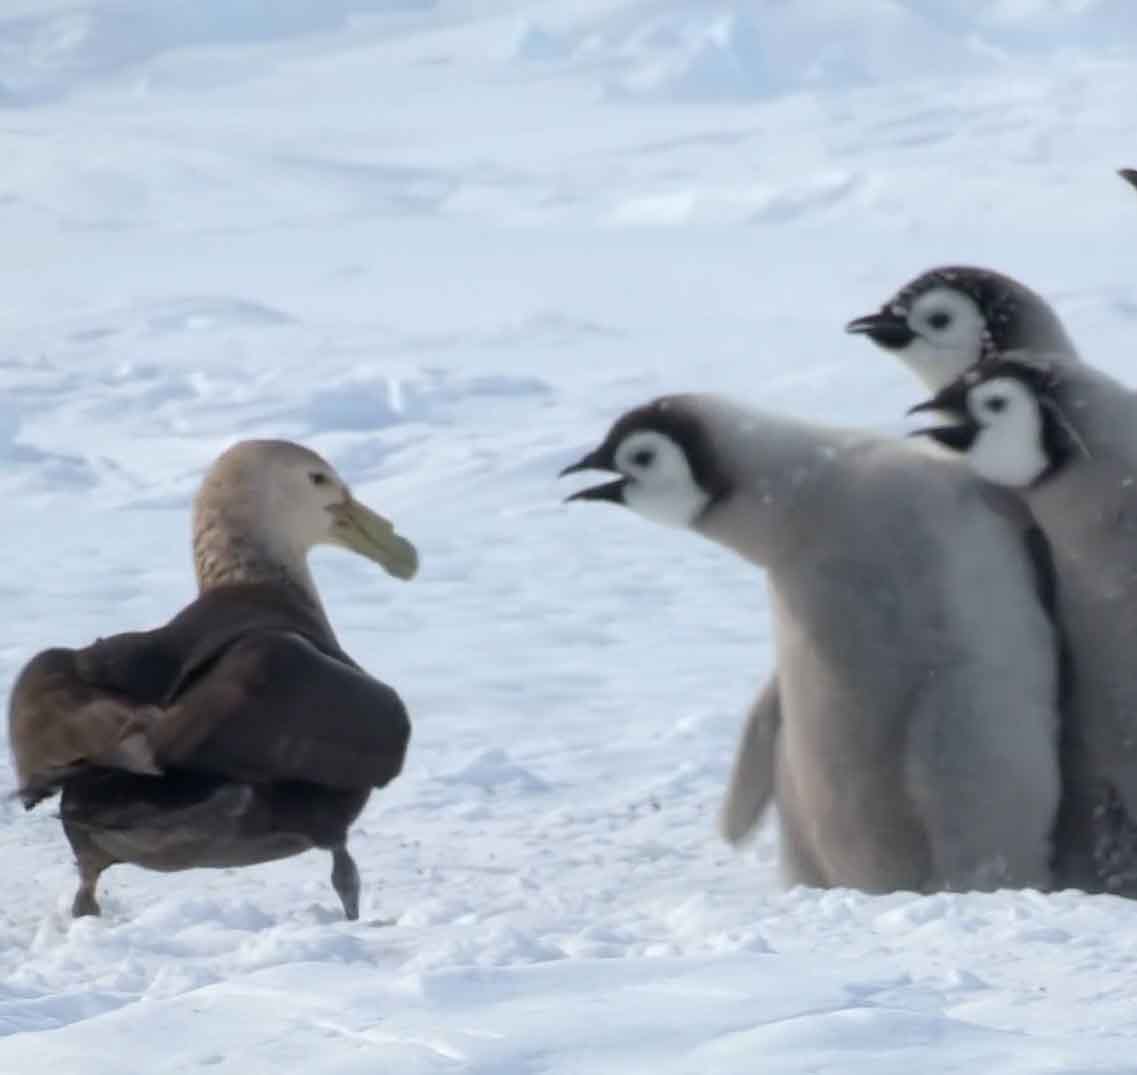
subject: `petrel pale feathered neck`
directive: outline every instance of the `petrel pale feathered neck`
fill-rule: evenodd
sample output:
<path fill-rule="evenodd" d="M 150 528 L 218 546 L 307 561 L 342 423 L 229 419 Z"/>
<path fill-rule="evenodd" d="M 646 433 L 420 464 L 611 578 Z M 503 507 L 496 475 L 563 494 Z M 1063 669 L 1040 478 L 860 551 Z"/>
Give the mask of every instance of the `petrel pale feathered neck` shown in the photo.
<path fill-rule="evenodd" d="M 246 442 L 221 456 L 204 478 L 193 505 L 192 543 L 195 572 L 200 592 L 231 584 L 263 583 L 286 586 L 302 595 L 318 612 L 331 632 L 331 627 L 306 560 L 310 545 L 289 530 L 286 519 L 279 518 L 269 485 L 269 472 L 274 457 L 307 452 L 303 447 L 286 442 Z"/>
<path fill-rule="evenodd" d="M 319 599 L 305 559 L 297 558 L 290 562 L 280 556 L 277 550 L 269 551 L 269 543 L 244 530 L 222 511 L 205 513 L 194 530 L 193 549 L 196 578 L 201 592 L 223 585 L 239 583 L 271 583 L 292 585 L 302 590 L 309 599 L 318 604 Z"/>

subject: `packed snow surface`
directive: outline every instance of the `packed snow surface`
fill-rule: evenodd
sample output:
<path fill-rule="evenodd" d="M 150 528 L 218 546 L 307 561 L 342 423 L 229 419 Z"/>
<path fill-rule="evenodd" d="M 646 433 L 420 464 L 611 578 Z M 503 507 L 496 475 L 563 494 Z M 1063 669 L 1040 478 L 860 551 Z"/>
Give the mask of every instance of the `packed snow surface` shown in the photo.
<path fill-rule="evenodd" d="M 1068 892 L 929 896 L 779 889 L 773 829 L 742 854 L 725 847 L 713 826 L 743 712 L 772 666 L 766 593 L 759 573 L 713 546 L 600 506 L 563 506 L 556 472 L 597 440 L 620 411 L 666 390 L 710 389 L 811 418 L 898 431 L 921 386 L 844 326 L 924 268 L 947 261 L 987 265 L 1016 275 L 1052 299 L 1087 356 L 1131 383 L 1137 316 L 1137 196 L 1113 172 L 1137 161 L 1137 9 L 1130 0 L 251 0 L 10 0 L 0 5 L 0 490 L 2 505 L 0 690 L 37 648 L 160 623 L 192 596 L 187 507 L 204 465 L 238 436 L 287 435 L 320 450 L 421 549 L 422 574 L 404 586 L 348 555 L 322 550 L 313 565 L 345 648 L 407 699 L 415 731 L 405 775 L 371 802 L 352 838 L 366 885 L 362 922 L 342 922 L 322 853 L 248 870 L 159 875 L 117 866 L 103 878 L 103 919 L 69 921 L 74 869 L 53 811 L 0 804 L 0 1074 L 477 1072 L 483 1075 L 907 1074 L 1130 1075 L 1137 1070 L 1137 904 Z"/>

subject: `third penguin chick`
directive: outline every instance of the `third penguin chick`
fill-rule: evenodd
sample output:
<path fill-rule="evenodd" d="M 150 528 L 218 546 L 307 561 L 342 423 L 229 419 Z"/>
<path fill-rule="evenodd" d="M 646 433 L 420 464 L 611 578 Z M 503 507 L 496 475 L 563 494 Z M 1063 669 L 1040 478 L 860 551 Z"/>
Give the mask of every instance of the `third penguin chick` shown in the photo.
<path fill-rule="evenodd" d="M 979 476 L 1019 491 L 1046 536 L 1055 561 L 1057 610 L 1068 648 L 1071 675 L 1063 746 L 1064 800 L 1056 842 L 1058 882 L 1067 886 L 1137 896 L 1137 619 L 1137 466 L 1137 453 L 1126 449 L 1137 414 L 1137 400 L 1128 390 L 1086 366 L 1056 369 L 1016 357 L 991 357 L 912 410 L 939 412 L 948 421 L 921 431 L 951 449 L 964 454 Z"/>
<path fill-rule="evenodd" d="M 987 506 L 988 487 L 950 459 L 866 432 L 822 427 L 748 409 L 711 395 L 668 396 L 623 415 L 597 448 L 568 470 L 605 469 L 616 477 L 569 498 L 618 503 L 653 521 L 691 529 L 768 571 L 777 651 L 776 722 L 757 721 L 758 732 L 775 736 L 775 787 L 784 871 L 790 881 L 820 886 L 852 886 L 870 891 L 1049 887 L 1050 835 L 1058 802 L 1056 649 L 1052 624 L 1036 592 L 1032 564 L 1016 522 Z M 741 815 L 762 807 L 744 788 L 731 788 Z M 748 779 L 736 765 L 735 783 Z"/>

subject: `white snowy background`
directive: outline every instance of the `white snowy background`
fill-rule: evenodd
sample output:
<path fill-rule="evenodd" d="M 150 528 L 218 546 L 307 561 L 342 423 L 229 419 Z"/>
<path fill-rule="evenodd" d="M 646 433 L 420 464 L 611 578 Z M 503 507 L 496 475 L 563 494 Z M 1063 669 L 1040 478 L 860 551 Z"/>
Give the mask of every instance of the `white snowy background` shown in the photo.
<path fill-rule="evenodd" d="M 779 889 L 772 830 L 739 855 L 720 842 L 713 824 L 744 710 L 773 663 L 761 575 L 712 545 L 599 507 L 561 505 L 556 472 L 597 440 L 618 412 L 665 390 L 718 389 L 775 410 L 899 431 L 918 383 L 844 326 L 924 268 L 949 260 L 985 264 L 1017 275 L 1052 299 L 1089 358 L 1131 382 L 1137 315 L 1137 196 L 1113 172 L 1137 161 L 1137 4 L 1110 0 L 0 0 L 0 691 L 36 649 L 160 623 L 192 596 L 188 504 L 203 466 L 238 436 L 287 435 L 316 447 L 421 548 L 422 575 L 404 586 L 340 552 L 318 552 L 314 569 L 346 649 L 405 696 L 415 728 L 406 773 L 368 806 L 352 841 L 366 884 L 362 922 L 343 923 L 320 852 L 261 868 L 161 876 L 117 866 L 103 878 L 103 919 L 69 922 L 74 867 L 52 810 L 0 805 L 0 1075 L 475 1073 L 485 1075 L 753 1075 L 960 1073 L 1127 1075 L 1137 1072 L 1137 904 L 1071 893 L 913 896 Z"/>

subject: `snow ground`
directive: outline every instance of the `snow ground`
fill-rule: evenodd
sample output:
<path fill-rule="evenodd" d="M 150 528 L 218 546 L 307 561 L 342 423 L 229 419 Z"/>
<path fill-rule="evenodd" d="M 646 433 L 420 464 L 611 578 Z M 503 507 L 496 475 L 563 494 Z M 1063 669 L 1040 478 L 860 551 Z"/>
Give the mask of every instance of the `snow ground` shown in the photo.
<path fill-rule="evenodd" d="M 722 845 L 712 826 L 743 711 L 771 665 L 762 580 L 717 548 L 609 511 L 562 508 L 555 474 L 627 407 L 662 391 L 705 387 L 813 417 L 897 429 L 919 386 L 842 327 L 921 269 L 950 259 L 998 266 L 1050 295 L 1089 356 L 1132 383 L 1127 344 L 1137 318 L 1137 199 L 1112 170 L 1137 161 L 1137 14 L 1129 0 L 738 0 L 197 0 L 6 0 L 0 7 L 0 493 L 5 501 L 0 690 L 36 648 L 160 622 L 190 597 L 187 504 L 202 466 L 238 435 L 291 435 L 327 454 L 421 548 L 423 573 L 406 587 L 330 550 L 315 567 L 345 647 L 404 694 L 416 725 L 406 774 L 373 801 L 352 838 L 366 884 L 363 923 L 343 924 L 319 854 L 256 869 L 164 876 L 118 867 L 105 877 L 104 920 L 68 923 L 73 867 L 51 813 L 0 805 L 0 1073 L 477 1072 L 487 1075 L 982 1072 L 1079 1075 L 1137 1072 L 1137 911 L 1132 903 L 1071 893 L 867 897 L 853 892 L 778 891 L 771 831 L 741 856 Z"/>

